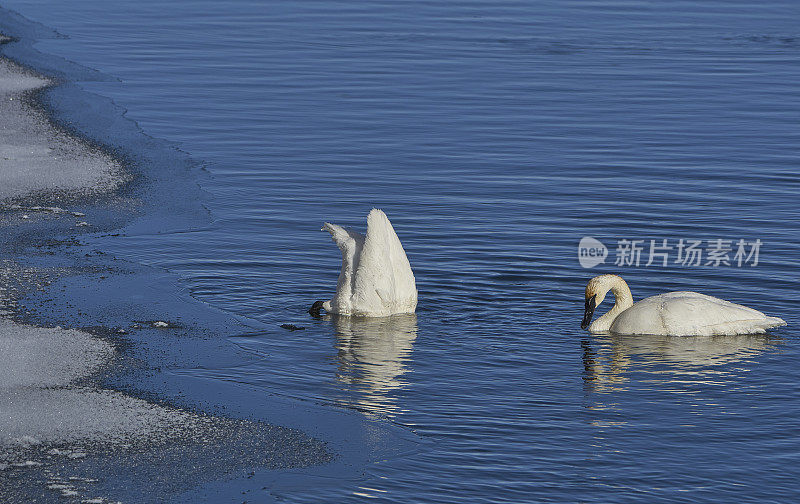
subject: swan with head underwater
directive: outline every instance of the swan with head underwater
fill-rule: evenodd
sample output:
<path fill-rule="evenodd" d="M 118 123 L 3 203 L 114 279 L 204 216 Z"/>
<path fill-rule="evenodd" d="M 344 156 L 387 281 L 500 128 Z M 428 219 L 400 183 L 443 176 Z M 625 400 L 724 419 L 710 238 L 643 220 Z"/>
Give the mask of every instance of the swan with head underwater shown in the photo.
<path fill-rule="evenodd" d="M 633 335 L 700 336 L 760 334 L 771 328 L 787 325 L 781 318 L 768 316 L 761 312 L 744 306 L 703 294 L 688 291 L 672 292 L 649 297 L 634 303 L 629 287 L 619 275 L 606 274 L 591 278 L 585 290 L 585 310 L 581 328 L 593 333 L 602 332 Z M 612 309 L 591 323 L 593 312 L 610 290 L 616 301 Z"/>
<path fill-rule="evenodd" d="M 321 230 L 330 232 L 333 240 L 342 252 L 342 264 L 335 295 L 328 301 L 316 301 L 308 311 L 312 316 L 319 317 L 321 309 L 334 314 L 353 316 L 380 317 L 404 313 L 414 313 L 417 303 L 417 291 L 414 276 L 402 245 L 385 213 L 378 209 L 372 209 L 367 218 L 367 230 L 366 235 L 325 222 Z"/>

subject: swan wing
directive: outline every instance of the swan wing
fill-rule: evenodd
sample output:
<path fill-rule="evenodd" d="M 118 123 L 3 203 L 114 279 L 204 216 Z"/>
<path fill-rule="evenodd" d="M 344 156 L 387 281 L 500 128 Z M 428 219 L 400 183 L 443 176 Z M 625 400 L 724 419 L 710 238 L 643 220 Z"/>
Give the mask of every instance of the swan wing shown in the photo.
<path fill-rule="evenodd" d="M 352 295 L 354 286 L 355 274 L 365 240 L 363 235 L 355 231 L 346 229 L 340 226 L 326 222 L 321 229 L 330 233 L 333 240 L 341 251 L 342 255 L 342 262 L 340 274 L 338 280 L 336 293 L 324 308 L 334 313 L 349 314 L 352 308 Z"/>
<path fill-rule="evenodd" d="M 643 299 L 621 313 L 612 325 L 611 332 L 626 334 L 689 335 L 728 335 L 764 333 L 767 329 L 786 324 L 783 320 L 776 317 L 769 317 L 760 311 L 714 297 L 694 292 L 672 292 Z"/>
<path fill-rule="evenodd" d="M 369 214 L 367 220 L 367 231 L 355 272 L 355 279 L 353 285 L 353 314 L 360 315 L 381 316 L 397 313 L 413 313 L 417 303 L 417 292 L 414 276 L 402 245 L 385 213 L 378 209 L 373 209 Z"/>

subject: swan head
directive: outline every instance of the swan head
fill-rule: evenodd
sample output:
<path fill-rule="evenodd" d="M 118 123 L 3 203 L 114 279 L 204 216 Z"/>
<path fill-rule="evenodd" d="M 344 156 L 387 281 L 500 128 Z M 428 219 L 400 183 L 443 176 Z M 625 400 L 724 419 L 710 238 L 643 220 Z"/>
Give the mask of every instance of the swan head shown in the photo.
<path fill-rule="evenodd" d="M 313 317 L 317 318 L 321 317 L 321 313 L 320 315 L 321 310 L 325 308 L 324 306 L 324 302 L 322 301 L 315 301 L 307 312 Z"/>
<path fill-rule="evenodd" d="M 592 278 L 588 283 L 585 290 L 585 303 L 584 316 L 580 327 L 585 330 L 589 327 L 596 307 L 600 305 L 605 298 L 608 291 L 614 288 L 623 286 L 627 290 L 627 284 L 620 276 L 611 274 L 604 274 Z"/>

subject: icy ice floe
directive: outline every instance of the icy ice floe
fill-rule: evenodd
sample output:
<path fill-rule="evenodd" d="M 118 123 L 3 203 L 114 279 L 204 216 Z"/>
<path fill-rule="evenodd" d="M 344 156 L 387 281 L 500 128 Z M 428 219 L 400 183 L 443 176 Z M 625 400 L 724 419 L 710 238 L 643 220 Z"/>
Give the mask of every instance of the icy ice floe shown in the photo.
<path fill-rule="evenodd" d="M 33 445 L 42 443 L 57 444 L 77 442 L 126 443 L 137 437 L 151 441 L 162 436 L 169 436 L 172 430 L 186 428 L 203 420 L 193 414 L 152 404 L 116 391 L 101 389 L 76 383 L 101 369 L 114 357 L 114 350 L 109 344 L 85 332 L 58 328 L 42 328 L 18 324 L 7 319 L 0 319 L 0 403 L 3 407 L 0 417 L 0 456 L 16 447 Z"/>
<path fill-rule="evenodd" d="M 0 319 L 0 363 L 0 396 L 14 392 L 21 395 L 17 389 L 21 388 L 28 392 L 32 387 L 46 387 L 63 386 L 78 378 L 88 375 L 96 371 L 113 356 L 113 350 L 110 345 L 84 332 L 72 330 L 40 328 L 21 325 L 5 319 Z M 4 434 L 6 430 L 0 430 Z"/>
<path fill-rule="evenodd" d="M 94 386 L 89 378 L 101 371 L 115 358 L 115 350 L 112 345 L 83 331 L 70 329 L 37 327 L 21 324 L 0 315 L 0 486 L 5 484 L 2 475 L 15 471 L 43 470 L 51 476 L 46 488 L 64 498 L 79 499 L 85 491 L 48 469 L 56 460 L 73 461 L 83 460 L 90 455 L 90 450 L 128 449 L 134 444 L 153 446 L 184 438 L 191 438 L 211 428 L 213 419 L 186 411 L 160 406 L 119 392 Z M 89 495 L 85 502 L 110 502 L 105 499 Z M 0 497 L 8 497 L 6 490 L 0 490 Z M 0 288 L 0 297 L 8 290 Z"/>
<path fill-rule="evenodd" d="M 62 455 L 74 458 L 85 450 L 64 449 L 77 443 L 126 446 L 137 440 L 156 443 L 201 429 L 210 422 L 208 418 L 185 411 L 153 404 L 116 391 L 97 387 L 92 379 L 115 359 L 116 351 L 111 344 L 84 331 L 54 327 L 38 327 L 21 324 L 0 313 L 0 438 L 0 463 L 13 467 L 23 467 L 30 453 L 45 451 L 45 455 Z M 13 290 L 4 284 L 21 275 L 35 284 L 36 271 L 22 268 L 5 261 L 0 277 L 0 305 L 6 306 L 13 298 Z"/>
<path fill-rule="evenodd" d="M 0 57 L 0 116 L 2 123 L 0 130 L 0 201 L 45 192 L 68 193 L 73 196 L 79 193 L 87 194 L 110 191 L 120 185 L 125 179 L 121 165 L 109 156 L 87 145 L 75 137 L 56 130 L 41 110 L 31 106 L 25 98 L 26 94 L 53 84 L 50 80 L 33 73 L 7 59 Z"/>

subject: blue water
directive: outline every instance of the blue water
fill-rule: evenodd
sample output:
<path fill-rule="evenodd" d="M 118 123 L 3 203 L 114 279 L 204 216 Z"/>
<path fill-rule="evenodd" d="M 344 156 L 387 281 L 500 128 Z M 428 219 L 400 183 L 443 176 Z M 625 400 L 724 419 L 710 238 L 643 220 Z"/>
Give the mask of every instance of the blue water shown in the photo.
<path fill-rule="evenodd" d="M 284 490 L 285 502 L 760 502 L 794 502 L 800 499 L 800 377 L 796 301 L 800 220 L 797 146 L 800 141 L 800 4 L 791 0 L 718 2 L 561 1 L 557 2 L 284 2 L 229 1 L 135 2 L 5 0 L 3 5 L 71 37 L 41 41 L 37 47 L 120 79 L 80 82 L 85 89 L 112 98 L 148 135 L 176 142 L 209 171 L 200 181 L 214 223 L 192 233 L 133 233 L 105 246 L 112 253 L 178 272 L 197 299 L 275 328 L 231 340 L 254 358 L 245 363 L 181 371 L 189 375 L 250 385 L 269 393 L 354 411 L 410 431 L 422 441 L 417 451 L 360 468 L 340 480 Z M 790 325 L 768 336 L 689 338 L 591 336 L 579 330 L 585 281 L 608 271 L 625 276 L 636 299 L 668 290 L 698 290 L 784 317 Z M 373 205 L 385 209 L 404 245 L 416 275 L 420 299 L 417 315 L 380 322 L 310 320 L 304 312 L 313 301 L 330 297 L 338 275 L 339 252 L 319 228 L 324 220 L 360 228 Z M 732 240 L 732 259 L 739 239 L 763 242 L 757 264 L 711 266 L 645 265 L 650 239 L 676 246 L 680 239 Z M 612 250 L 606 263 L 587 270 L 578 263 L 577 244 L 584 235 L 600 239 Z M 614 264 L 617 240 L 645 240 L 640 266 Z M 305 331 L 284 332 L 281 322 L 305 326 Z"/>

